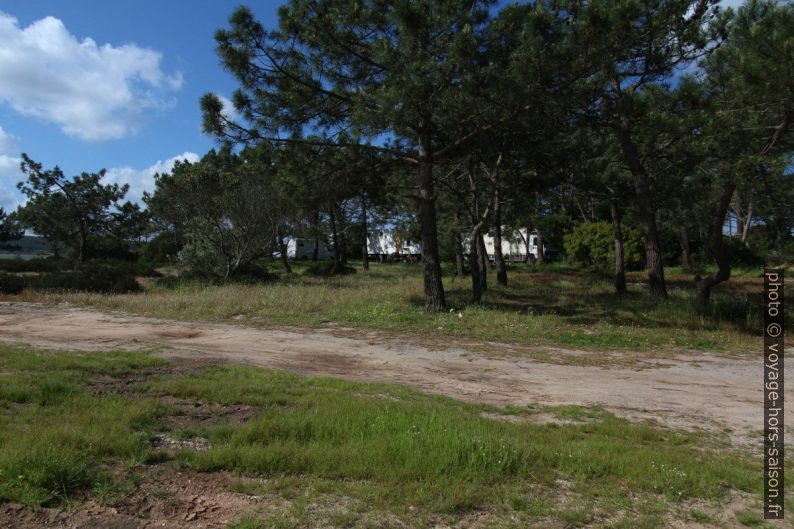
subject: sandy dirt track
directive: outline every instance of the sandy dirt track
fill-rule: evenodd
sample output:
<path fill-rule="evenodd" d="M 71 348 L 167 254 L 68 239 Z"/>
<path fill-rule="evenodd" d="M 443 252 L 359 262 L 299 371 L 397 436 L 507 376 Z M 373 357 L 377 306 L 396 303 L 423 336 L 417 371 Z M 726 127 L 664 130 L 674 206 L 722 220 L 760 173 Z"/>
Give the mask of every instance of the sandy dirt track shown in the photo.
<path fill-rule="evenodd" d="M 734 441 L 749 442 L 748 432 L 762 428 L 762 359 L 760 352 L 741 360 L 706 354 L 678 357 L 654 364 L 651 368 L 577 366 L 544 363 L 520 357 L 478 353 L 476 346 L 436 348 L 431 349 L 376 332 L 358 333 L 355 337 L 341 336 L 332 329 L 265 329 L 225 324 L 173 321 L 120 314 L 105 314 L 87 309 L 12 302 L 0 303 L 0 341 L 24 343 L 41 347 L 82 350 L 133 349 L 155 346 L 162 356 L 254 365 L 315 375 L 325 375 L 355 380 L 406 384 L 425 392 L 438 393 L 461 399 L 498 404 L 566 404 L 601 405 L 619 415 L 635 419 L 653 418 L 661 424 L 683 428 L 731 429 Z M 576 352 L 559 350 L 560 355 Z"/>

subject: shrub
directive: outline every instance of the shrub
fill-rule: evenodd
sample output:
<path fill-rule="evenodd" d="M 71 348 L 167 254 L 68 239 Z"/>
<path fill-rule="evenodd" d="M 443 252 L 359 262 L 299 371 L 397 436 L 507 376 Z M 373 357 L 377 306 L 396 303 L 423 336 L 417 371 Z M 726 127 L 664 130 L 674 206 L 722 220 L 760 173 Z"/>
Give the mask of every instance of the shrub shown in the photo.
<path fill-rule="evenodd" d="M 0 293 L 11 294 L 16 294 L 27 288 L 38 290 L 70 290 L 115 293 L 122 293 L 139 290 L 140 287 L 135 278 L 136 272 L 134 263 L 118 262 L 88 262 L 73 270 L 57 271 L 27 276 L 0 273 Z"/>
<path fill-rule="evenodd" d="M 573 226 L 572 220 L 566 214 L 554 214 L 542 216 L 535 221 L 536 227 L 541 231 L 544 246 L 544 250 L 551 254 L 555 251 L 560 252 L 564 249 L 564 240 L 565 234 L 569 232 Z"/>
<path fill-rule="evenodd" d="M 20 258 L 8 259 L 0 259 L 0 271 L 11 273 L 37 272 L 37 273 L 57 271 L 70 268 L 74 263 L 66 259 L 55 257 L 49 257 L 47 258 L 38 258 L 26 260 Z"/>
<path fill-rule="evenodd" d="M 724 237 L 723 242 L 726 252 L 730 260 L 731 266 L 738 267 L 745 267 L 749 268 L 763 266 L 764 264 L 764 258 L 751 248 L 743 243 L 738 238 L 730 237 Z"/>
<path fill-rule="evenodd" d="M 178 254 L 181 248 L 181 244 L 172 233 L 161 233 L 141 246 L 138 252 L 138 262 L 140 265 L 152 268 L 175 262 Z"/>
<path fill-rule="evenodd" d="M 256 263 L 246 263 L 237 269 L 231 280 L 235 282 L 253 283 L 277 280 L 279 276 L 271 272 L 267 268 Z"/>
<path fill-rule="evenodd" d="M 614 262 L 614 241 L 612 224 L 608 222 L 585 222 L 578 225 L 569 233 L 565 235 L 564 243 L 568 258 L 586 266 L 592 266 L 603 268 L 611 266 Z M 639 231 L 627 225 L 623 225 L 624 262 L 627 269 L 640 269 L 643 263 L 642 240 Z"/>
<path fill-rule="evenodd" d="M 17 294 L 29 286 L 30 278 L 21 276 L 4 273 L 0 273 L 0 294 Z"/>
<path fill-rule="evenodd" d="M 328 277 L 336 275 L 347 275 L 357 272 L 354 268 L 347 266 L 341 266 L 341 268 L 336 269 L 333 260 L 326 260 L 324 261 L 319 261 L 308 266 L 304 272 L 305 275 L 321 277 Z"/>
<path fill-rule="evenodd" d="M 112 269 L 119 274 L 124 274 L 132 276 L 155 277 L 161 277 L 162 275 L 151 266 L 145 263 L 138 262 L 112 259 L 100 260 L 91 261 L 91 266 L 100 266 Z"/>
<path fill-rule="evenodd" d="M 89 262 L 72 271 L 50 273 L 31 278 L 31 287 L 40 290 L 47 289 L 72 290 L 113 293 L 122 293 L 139 290 L 140 287 L 130 269 L 135 265 L 123 266 L 111 263 Z"/>

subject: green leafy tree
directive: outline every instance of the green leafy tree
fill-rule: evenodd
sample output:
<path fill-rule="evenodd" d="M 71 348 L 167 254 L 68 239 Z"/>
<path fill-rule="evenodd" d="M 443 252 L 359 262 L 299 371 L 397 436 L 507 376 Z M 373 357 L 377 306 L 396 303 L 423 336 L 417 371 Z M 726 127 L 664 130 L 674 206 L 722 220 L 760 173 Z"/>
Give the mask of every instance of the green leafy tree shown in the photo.
<path fill-rule="evenodd" d="M 48 170 L 22 153 L 21 169 L 27 176 L 27 180 L 20 182 L 17 187 L 27 196 L 27 203 L 18 210 L 17 215 L 23 226 L 32 230 L 46 239 L 53 245 L 63 244 L 73 249 L 79 262 L 83 263 L 89 253 L 89 241 L 91 237 L 107 232 L 114 221 L 114 208 L 120 213 L 120 203 L 128 189 L 128 185 L 103 184 L 102 180 L 105 175 L 104 168 L 96 173 L 83 173 L 70 179 L 65 176 L 59 167 Z"/>
<path fill-rule="evenodd" d="M 245 151 L 238 156 L 226 148 L 219 152 L 211 151 L 195 164 L 185 161 L 176 163 L 171 173 L 155 175 L 155 191 L 143 197 L 152 215 L 161 225 L 173 226 L 180 234 L 184 243 L 178 255 L 178 260 L 193 272 L 219 278 L 230 278 L 241 268 L 259 257 L 272 254 L 279 236 L 278 230 L 285 215 L 280 197 L 272 183 L 274 170 L 268 159 L 264 159 L 257 152 Z"/>
<path fill-rule="evenodd" d="M 615 257 L 615 250 L 613 228 L 612 224 L 607 222 L 584 222 L 579 224 L 569 233 L 564 236 L 564 243 L 568 258 L 586 266 L 593 266 L 601 268 L 606 268 L 614 263 Z M 643 263 L 641 234 L 632 227 L 623 225 L 622 230 L 623 250 L 626 267 L 631 270 L 640 268 Z"/>
<path fill-rule="evenodd" d="M 728 41 L 702 63 L 711 109 L 709 117 L 707 143 L 731 155 L 719 158 L 704 170 L 707 180 L 703 183 L 712 187 L 713 204 L 711 219 L 707 228 L 710 254 L 718 266 L 716 272 L 696 279 L 701 303 L 709 302 L 711 288 L 729 279 L 731 274 L 731 258 L 725 247 L 723 229 L 727 212 L 736 193 L 755 174 L 772 172 L 765 169 L 776 162 L 775 158 L 791 151 L 791 130 L 794 110 L 794 4 L 751 0 L 736 11 L 730 10 L 715 25 L 715 31 L 727 31 Z M 769 197 L 774 200 L 774 190 Z"/>
<path fill-rule="evenodd" d="M 664 149 L 674 138 L 659 134 L 668 123 L 675 108 L 666 97 L 667 85 L 676 69 L 687 66 L 707 52 L 713 44 L 705 29 L 716 13 L 717 0 L 631 0 L 620 2 L 586 2 L 582 0 L 571 0 L 563 4 L 571 18 L 572 38 L 580 52 L 580 63 L 574 66 L 590 72 L 579 83 L 584 93 L 590 93 L 582 114 L 594 130 L 613 134 L 620 149 L 622 161 L 632 177 L 639 217 L 643 231 L 650 290 L 654 295 L 667 296 L 657 220 L 657 205 L 653 187 L 654 176 L 647 162 L 647 156 Z"/>
<path fill-rule="evenodd" d="M 19 225 L 15 217 L 9 216 L 1 206 L 0 208 L 0 245 L 7 242 L 20 239 L 24 235 L 24 230 Z"/>
<path fill-rule="evenodd" d="M 244 7 L 231 16 L 231 29 L 217 32 L 218 51 L 225 65 L 242 83 L 233 100 L 248 125 L 233 123 L 224 115 L 219 99 L 209 94 L 202 101 L 206 131 L 238 141 L 291 141 L 279 134 L 309 131 L 320 134 L 324 141 L 333 144 L 339 131 L 351 131 L 354 135 L 373 140 L 366 145 L 415 166 L 415 199 L 421 229 L 425 302 L 427 310 L 443 310 L 446 306 L 438 252 L 434 164 L 483 129 L 479 124 L 462 135 L 442 127 L 451 106 L 463 108 L 456 99 L 475 71 L 472 67 L 489 14 L 490 0 L 468 0 L 413 2 L 338 0 L 293 0 L 279 10 L 279 30 L 267 32 Z M 470 107 L 472 116 L 479 112 Z"/>

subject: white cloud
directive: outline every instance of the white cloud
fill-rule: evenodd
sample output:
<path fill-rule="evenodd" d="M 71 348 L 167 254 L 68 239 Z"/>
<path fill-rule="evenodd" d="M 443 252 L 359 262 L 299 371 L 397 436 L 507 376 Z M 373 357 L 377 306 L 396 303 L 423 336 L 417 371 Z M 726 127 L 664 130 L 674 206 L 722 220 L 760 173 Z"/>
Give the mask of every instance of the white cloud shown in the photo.
<path fill-rule="evenodd" d="M 0 126 L 0 154 L 16 154 L 19 149 L 19 138 L 7 132 Z"/>
<path fill-rule="evenodd" d="M 6 132 L 1 126 L 0 128 L 0 207 L 2 207 L 7 211 L 11 211 L 16 209 L 21 204 L 22 196 L 16 189 L 16 185 L 23 177 L 20 167 L 21 158 L 17 157 L 19 149 L 18 137 Z"/>
<path fill-rule="evenodd" d="M 224 96 L 219 94 L 216 94 L 218 98 L 221 102 L 223 106 L 221 113 L 225 118 L 231 121 L 236 122 L 240 122 L 241 116 L 237 111 L 234 106 L 233 102 Z"/>
<path fill-rule="evenodd" d="M 48 16 L 22 29 L 14 17 L 0 12 L 0 99 L 18 112 L 58 124 L 64 133 L 86 140 L 95 141 L 121 138 L 137 130 L 144 120 L 146 111 L 165 108 L 171 104 L 166 94 L 180 88 L 182 84 L 181 74 L 167 75 L 160 69 L 161 53 L 131 44 L 115 47 L 109 44 L 99 45 L 89 37 L 80 40 L 69 32 L 61 20 Z"/>
<path fill-rule="evenodd" d="M 106 175 L 106 181 L 130 185 L 130 190 L 125 198 L 134 202 L 140 202 L 145 191 L 153 192 L 154 186 L 154 175 L 157 173 L 167 173 L 171 171 L 176 161 L 181 161 L 186 160 L 192 163 L 197 162 L 200 158 L 198 154 L 191 152 L 186 152 L 165 160 L 159 160 L 149 167 L 141 170 L 132 168 L 128 166 L 108 169 Z"/>
<path fill-rule="evenodd" d="M 22 204 L 23 198 L 16 188 L 16 184 L 23 178 L 20 168 L 20 159 L 5 155 L 0 155 L 0 206 L 7 212 L 15 210 L 18 206 Z"/>

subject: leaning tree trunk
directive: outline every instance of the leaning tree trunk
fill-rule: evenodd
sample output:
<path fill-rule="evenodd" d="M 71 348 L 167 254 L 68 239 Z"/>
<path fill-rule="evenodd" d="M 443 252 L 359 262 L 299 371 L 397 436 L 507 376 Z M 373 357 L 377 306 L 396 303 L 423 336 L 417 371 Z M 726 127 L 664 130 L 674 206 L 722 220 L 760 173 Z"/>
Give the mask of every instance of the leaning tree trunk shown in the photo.
<path fill-rule="evenodd" d="M 701 306 L 705 306 L 709 303 L 711 288 L 716 285 L 729 279 L 731 274 L 730 260 L 725 250 L 723 242 L 723 227 L 725 222 L 725 218 L 735 186 L 734 182 L 727 182 L 724 188 L 715 212 L 710 232 L 711 244 L 711 253 L 718 267 L 716 272 L 704 278 L 696 275 L 695 280 L 698 290 L 698 301 Z"/>
<path fill-rule="evenodd" d="M 343 268 L 340 244 L 339 236 L 337 226 L 335 210 L 335 206 L 333 205 L 329 209 L 332 232 L 333 254 L 333 273 L 337 274 L 341 272 Z"/>
<path fill-rule="evenodd" d="M 419 140 L 419 185 L 418 204 L 422 246 L 423 278 L 426 310 L 436 312 L 446 310 L 445 295 L 442 280 L 438 244 L 437 223 L 433 176 L 433 164 L 431 143 L 429 134 L 421 133 Z"/>
<path fill-rule="evenodd" d="M 367 215 L 366 202 L 366 198 L 364 194 L 361 195 L 361 226 L 363 238 L 362 251 L 362 267 L 364 271 L 369 270 L 368 236 Z"/>
<path fill-rule="evenodd" d="M 615 248 L 615 270 L 614 283 L 615 289 L 618 294 L 623 294 L 627 292 L 625 276 L 624 255 L 622 230 L 621 221 L 621 213 L 614 199 L 610 204 L 613 228 L 613 232 Z"/>
<path fill-rule="evenodd" d="M 688 232 L 684 226 L 679 227 L 679 241 L 681 252 L 681 257 L 682 269 L 689 274 L 695 274 L 695 269 L 691 257 L 690 243 L 689 239 Z"/>
<path fill-rule="evenodd" d="M 650 291 L 654 296 L 667 297 L 667 293 L 664 275 L 664 269 L 656 219 L 656 208 L 653 201 L 646 171 L 640 160 L 636 147 L 630 135 L 628 124 L 624 120 L 618 128 L 618 132 L 625 161 L 633 177 L 635 190 L 644 239 Z"/>
<path fill-rule="evenodd" d="M 453 241 L 455 252 L 455 263 L 456 277 L 463 278 L 465 275 L 464 257 L 461 238 L 457 232 L 454 236 L 454 241 Z"/>
<path fill-rule="evenodd" d="M 502 251 L 502 237 L 500 199 L 497 187 L 494 191 L 494 221 L 495 225 L 494 242 L 494 258 L 497 274 L 497 285 L 507 286 L 507 270 L 506 265 Z"/>
<path fill-rule="evenodd" d="M 741 242 L 747 246 L 747 239 L 749 234 L 749 230 L 751 226 L 752 216 L 752 202 L 748 203 L 748 208 L 741 232 Z"/>

